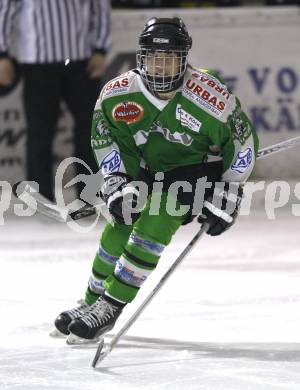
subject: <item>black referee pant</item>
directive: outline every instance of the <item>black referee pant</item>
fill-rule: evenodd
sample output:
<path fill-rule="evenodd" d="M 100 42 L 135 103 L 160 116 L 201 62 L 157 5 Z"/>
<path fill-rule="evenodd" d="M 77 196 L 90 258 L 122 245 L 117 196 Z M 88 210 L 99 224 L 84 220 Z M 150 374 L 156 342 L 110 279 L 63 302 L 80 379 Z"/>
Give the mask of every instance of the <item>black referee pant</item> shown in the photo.
<path fill-rule="evenodd" d="M 97 169 L 90 144 L 90 137 L 93 109 L 101 88 L 100 80 L 91 80 L 86 72 L 87 61 L 70 62 L 66 67 L 64 63 L 38 64 L 27 64 L 22 66 L 24 82 L 23 99 L 27 125 L 26 165 L 27 179 L 39 182 L 40 193 L 53 201 L 54 197 L 53 184 L 54 180 L 53 169 L 53 142 L 56 132 L 60 108 L 60 101 L 64 100 L 74 119 L 74 138 L 75 156 L 86 162 L 95 173 Z M 89 173 L 79 164 L 75 164 L 76 174 Z M 79 194 L 84 186 L 77 188 Z"/>

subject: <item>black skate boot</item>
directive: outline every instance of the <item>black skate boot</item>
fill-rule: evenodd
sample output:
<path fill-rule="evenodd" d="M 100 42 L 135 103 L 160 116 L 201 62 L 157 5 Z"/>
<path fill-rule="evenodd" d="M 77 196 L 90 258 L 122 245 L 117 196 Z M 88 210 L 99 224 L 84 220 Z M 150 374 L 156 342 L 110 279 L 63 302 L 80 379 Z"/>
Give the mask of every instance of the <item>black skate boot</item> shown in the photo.
<path fill-rule="evenodd" d="M 84 315 L 78 318 L 73 320 L 70 324 L 68 328 L 70 335 L 67 341 L 70 345 L 76 343 L 78 339 L 92 340 L 97 341 L 100 336 L 112 329 L 117 319 L 121 313 L 125 304 L 118 302 L 107 297 L 100 296 L 95 304 L 91 305 L 88 311 L 86 311 Z"/>
<path fill-rule="evenodd" d="M 71 322 L 76 319 L 84 315 L 84 313 L 91 307 L 83 300 L 79 300 L 78 303 L 80 305 L 74 308 L 63 312 L 56 318 L 54 323 L 57 330 L 62 334 L 61 336 L 65 335 L 69 335 L 70 331 L 69 333 L 68 327 Z M 57 331 L 53 331 L 50 335 L 54 337 L 58 337 L 60 335 Z"/>

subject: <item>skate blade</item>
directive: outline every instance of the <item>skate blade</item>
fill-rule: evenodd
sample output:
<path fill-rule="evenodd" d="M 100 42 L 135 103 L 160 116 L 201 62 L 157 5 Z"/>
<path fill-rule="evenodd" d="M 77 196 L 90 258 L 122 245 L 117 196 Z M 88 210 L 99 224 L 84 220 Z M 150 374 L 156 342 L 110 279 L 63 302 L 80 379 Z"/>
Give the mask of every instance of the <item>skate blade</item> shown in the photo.
<path fill-rule="evenodd" d="M 87 339 L 81 338 L 71 333 L 70 333 L 67 338 L 66 340 L 66 344 L 71 345 L 93 345 L 98 343 L 101 338 L 101 337 L 96 338 L 92 339 Z"/>
<path fill-rule="evenodd" d="M 67 336 L 68 335 L 64 334 L 57 329 L 55 329 L 49 333 L 49 336 L 53 338 L 66 338 Z"/>

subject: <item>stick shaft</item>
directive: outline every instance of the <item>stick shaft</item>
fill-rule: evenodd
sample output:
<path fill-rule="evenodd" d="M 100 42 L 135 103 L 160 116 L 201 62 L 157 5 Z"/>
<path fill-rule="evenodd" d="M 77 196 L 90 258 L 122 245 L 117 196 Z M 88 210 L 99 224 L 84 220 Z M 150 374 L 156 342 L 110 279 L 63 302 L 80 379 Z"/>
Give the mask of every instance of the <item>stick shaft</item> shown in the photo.
<path fill-rule="evenodd" d="M 261 159 L 271 155 L 297 146 L 300 145 L 300 136 L 273 145 L 263 148 L 258 152 L 257 159 Z"/>

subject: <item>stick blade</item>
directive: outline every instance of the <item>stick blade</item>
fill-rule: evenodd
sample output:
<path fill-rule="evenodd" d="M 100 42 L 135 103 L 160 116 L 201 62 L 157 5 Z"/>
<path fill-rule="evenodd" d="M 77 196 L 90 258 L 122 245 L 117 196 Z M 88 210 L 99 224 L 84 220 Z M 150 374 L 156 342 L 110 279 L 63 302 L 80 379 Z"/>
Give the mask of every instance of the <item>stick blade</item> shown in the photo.
<path fill-rule="evenodd" d="M 103 351 L 104 343 L 104 339 L 105 338 L 101 339 L 99 343 L 94 357 L 92 363 L 92 367 L 95 368 L 96 368 L 98 362 L 99 362 L 104 359 L 105 356 L 108 354 L 104 352 Z M 105 355 L 104 357 L 103 356 L 104 355 Z"/>
<path fill-rule="evenodd" d="M 20 194 L 20 193 L 24 191 L 24 188 L 22 191 L 19 189 L 19 185 L 23 182 L 20 181 L 16 182 L 16 183 L 12 185 L 12 191 L 15 197 L 18 198 Z"/>
<path fill-rule="evenodd" d="M 80 208 L 80 209 L 75 211 L 71 211 L 68 216 L 74 220 L 77 220 L 83 218 L 93 215 L 96 213 L 96 209 L 95 207 L 88 204 L 87 204 Z"/>

